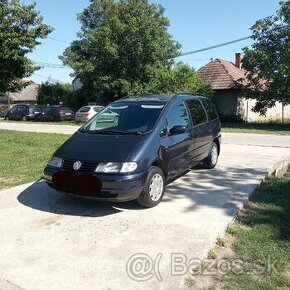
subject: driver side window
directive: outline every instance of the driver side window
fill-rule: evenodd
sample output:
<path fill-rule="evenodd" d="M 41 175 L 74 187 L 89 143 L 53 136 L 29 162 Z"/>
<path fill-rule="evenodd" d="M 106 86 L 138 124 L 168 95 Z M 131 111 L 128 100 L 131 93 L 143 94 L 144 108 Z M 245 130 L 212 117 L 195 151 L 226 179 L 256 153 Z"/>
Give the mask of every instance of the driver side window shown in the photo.
<path fill-rule="evenodd" d="M 171 108 L 168 113 L 167 118 L 168 129 L 169 131 L 175 126 L 181 125 L 182 126 L 188 127 L 189 125 L 189 119 L 187 111 L 185 106 L 183 102 L 176 102 Z"/>

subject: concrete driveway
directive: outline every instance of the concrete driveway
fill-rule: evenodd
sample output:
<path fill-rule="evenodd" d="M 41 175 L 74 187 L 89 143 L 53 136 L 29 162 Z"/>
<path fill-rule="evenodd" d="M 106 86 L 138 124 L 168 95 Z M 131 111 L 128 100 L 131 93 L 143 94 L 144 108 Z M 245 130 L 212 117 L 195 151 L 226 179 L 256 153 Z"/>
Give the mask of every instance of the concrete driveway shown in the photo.
<path fill-rule="evenodd" d="M 218 167 L 212 170 L 195 169 L 173 183 L 167 188 L 163 202 L 153 209 L 140 209 L 135 202 L 123 203 L 101 203 L 74 199 L 60 194 L 50 189 L 41 181 L 0 192 L 0 278 L 5 285 L 18 286 L 26 290 L 87 289 L 177 289 L 182 286 L 187 276 L 185 265 L 190 259 L 201 259 L 206 257 L 208 251 L 215 243 L 218 236 L 223 234 L 227 225 L 233 218 L 245 199 L 255 188 L 269 171 L 273 170 L 281 160 L 290 160 L 290 137 L 246 134 L 224 134 L 222 150 Z"/>

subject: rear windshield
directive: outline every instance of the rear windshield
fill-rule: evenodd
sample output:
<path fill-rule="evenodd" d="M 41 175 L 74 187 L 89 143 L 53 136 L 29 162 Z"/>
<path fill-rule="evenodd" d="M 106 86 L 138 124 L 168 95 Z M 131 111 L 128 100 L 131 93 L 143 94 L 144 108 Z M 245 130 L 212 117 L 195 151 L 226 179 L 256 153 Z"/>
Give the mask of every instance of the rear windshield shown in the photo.
<path fill-rule="evenodd" d="M 29 107 L 29 111 L 32 113 L 42 112 L 42 108 L 41 107 L 33 106 L 34 107 Z"/>
<path fill-rule="evenodd" d="M 69 107 L 60 107 L 59 110 L 63 112 L 71 112 L 69 113 L 73 112 Z"/>
<path fill-rule="evenodd" d="M 84 107 L 80 108 L 78 112 L 88 112 L 90 109 L 90 107 Z"/>
<path fill-rule="evenodd" d="M 137 102 L 121 102 L 113 103 L 107 107 L 101 112 L 98 114 L 81 129 L 89 132 L 113 132 L 117 134 L 118 132 L 123 133 L 144 133 L 149 131 L 153 129 L 160 114 L 164 107 L 164 103 L 160 102 Z"/>

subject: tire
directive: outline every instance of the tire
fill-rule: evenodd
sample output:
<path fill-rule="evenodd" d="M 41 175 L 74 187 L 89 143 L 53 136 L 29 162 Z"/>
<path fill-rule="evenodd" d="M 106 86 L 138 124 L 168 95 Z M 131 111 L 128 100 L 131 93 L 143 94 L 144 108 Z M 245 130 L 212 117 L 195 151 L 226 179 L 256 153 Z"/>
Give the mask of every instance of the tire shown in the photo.
<path fill-rule="evenodd" d="M 218 146 L 216 142 L 213 142 L 208 157 L 203 160 L 203 168 L 210 169 L 214 168 L 217 164 L 218 160 Z"/>
<path fill-rule="evenodd" d="M 137 201 L 142 207 L 146 207 L 148 208 L 153 207 L 159 204 L 163 198 L 165 186 L 165 179 L 163 171 L 158 167 L 153 166 L 149 168 L 149 173 L 148 175 L 145 183 L 144 188 L 137 200 Z M 155 187 L 154 185 L 155 182 Z M 153 189 L 152 187 L 153 184 Z M 155 190 L 155 195 L 154 193 Z"/>
<path fill-rule="evenodd" d="M 26 116 L 22 116 L 22 120 L 21 118 L 22 121 L 27 121 L 27 117 Z"/>

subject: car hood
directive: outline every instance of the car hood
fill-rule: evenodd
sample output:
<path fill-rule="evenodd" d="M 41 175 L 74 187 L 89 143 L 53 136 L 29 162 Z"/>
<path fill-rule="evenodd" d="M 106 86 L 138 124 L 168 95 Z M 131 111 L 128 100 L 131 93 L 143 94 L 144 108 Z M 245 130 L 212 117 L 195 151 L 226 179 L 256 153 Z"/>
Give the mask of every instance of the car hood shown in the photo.
<path fill-rule="evenodd" d="M 83 161 L 102 162 L 102 161 L 107 162 L 111 161 L 116 162 L 134 161 L 134 152 L 136 152 L 137 147 L 141 146 L 147 136 L 141 135 L 107 135 L 95 134 L 83 133 L 78 131 L 60 147 L 56 151 L 54 155 L 64 159 L 70 159 Z"/>

